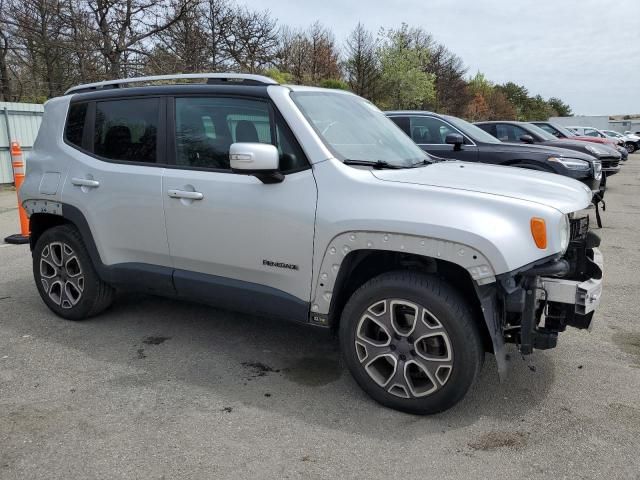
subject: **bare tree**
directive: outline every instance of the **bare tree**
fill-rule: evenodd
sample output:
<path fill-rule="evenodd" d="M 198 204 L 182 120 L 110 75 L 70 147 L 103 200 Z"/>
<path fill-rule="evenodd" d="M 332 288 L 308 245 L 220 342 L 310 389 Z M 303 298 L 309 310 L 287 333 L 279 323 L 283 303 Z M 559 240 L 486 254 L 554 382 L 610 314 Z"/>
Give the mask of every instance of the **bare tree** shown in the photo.
<path fill-rule="evenodd" d="M 434 104 L 427 106 L 440 112 L 459 116 L 464 114 L 467 106 L 473 97 L 468 91 L 465 77 L 467 70 L 463 63 L 462 59 L 450 51 L 443 45 L 434 43 L 431 47 L 431 53 L 426 69 L 427 73 L 431 73 L 435 76 L 436 98 Z"/>
<path fill-rule="evenodd" d="M 161 32 L 157 36 L 158 41 L 149 59 L 148 66 L 151 73 L 165 73 L 179 71 L 185 73 L 204 71 L 209 65 L 209 38 L 207 34 L 206 18 L 203 3 L 193 3 L 177 21 Z M 174 3 L 171 8 L 170 16 L 176 16 L 181 6 Z"/>
<path fill-rule="evenodd" d="M 380 79 L 380 67 L 377 54 L 378 45 L 371 32 L 367 31 L 362 23 L 359 23 L 346 40 L 346 52 L 345 69 L 348 84 L 353 92 L 370 100 L 375 98 L 379 87 Z"/>
<path fill-rule="evenodd" d="M 98 31 L 94 28 L 93 21 L 93 15 L 89 10 L 85 8 L 85 0 L 66 0 L 66 7 L 64 10 L 66 30 L 71 61 L 76 68 L 73 82 L 85 83 L 102 79 L 104 78 L 104 69 L 102 68 L 102 61 L 100 53 L 97 47 L 100 41 L 100 36 Z"/>
<path fill-rule="evenodd" d="M 237 11 L 232 26 L 232 33 L 227 39 L 227 49 L 230 56 L 236 64 L 238 69 L 252 73 L 262 70 L 273 64 L 275 59 L 278 45 L 278 34 L 277 23 L 268 11 L 251 11 L 243 7 Z"/>
<path fill-rule="evenodd" d="M 12 38 L 10 31 L 10 27 L 4 22 L 0 20 L 0 100 L 5 101 L 10 101 L 12 92 L 12 87 L 8 64 L 9 60 L 9 51 Z M 0 18 L 5 19 L 9 16 L 7 1 L 5 0 L 0 0 Z"/>
<path fill-rule="evenodd" d="M 280 46 L 276 53 L 274 61 L 276 67 L 280 70 L 289 73 L 292 77 L 292 83 L 301 84 L 307 82 L 308 72 L 308 59 L 310 55 L 311 48 L 310 43 L 303 31 L 299 30 L 293 30 L 288 27 L 283 27 L 280 31 Z"/>
<path fill-rule="evenodd" d="M 170 9 L 166 2 L 155 0 L 85 0 L 84 5 L 84 11 L 90 11 L 91 27 L 97 31 L 97 49 L 101 55 L 107 77 L 112 78 L 123 76 L 126 61 L 132 55 L 148 55 L 147 46 L 144 42 L 148 39 L 168 29 L 181 19 L 189 9 L 194 0 L 179 0 L 176 8 Z"/>
<path fill-rule="evenodd" d="M 339 54 L 335 45 L 334 37 L 332 32 L 318 22 L 314 22 L 309 29 L 308 35 L 310 50 L 309 66 L 308 68 L 312 83 L 317 84 L 322 80 L 331 78 L 336 79 L 340 77 Z"/>
<path fill-rule="evenodd" d="M 306 30 L 292 30 L 285 27 L 280 30 L 279 45 L 274 61 L 277 68 L 291 74 L 295 83 L 306 83 L 318 85 L 324 80 L 331 79 L 341 79 L 340 54 L 336 46 L 333 34 L 319 22 L 315 22 Z"/>
<path fill-rule="evenodd" d="M 228 46 L 238 9 L 227 0 L 204 0 L 201 9 L 207 27 L 208 47 L 209 51 L 208 55 L 210 67 L 212 71 L 216 72 L 224 69 L 229 62 L 229 57 Z"/>
<path fill-rule="evenodd" d="M 19 39 L 16 46 L 16 59 L 22 62 L 25 69 L 31 76 L 32 88 L 34 95 L 41 90 L 40 83 L 45 87 L 43 92 L 46 97 L 56 96 L 62 92 L 66 81 L 68 62 L 64 62 L 66 53 L 65 39 L 62 32 L 64 28 L 62 11 L 64 5 L 58 0 L 12 0 L 9 6 L 9 19 L 5 21 L 13 26 Z"/>

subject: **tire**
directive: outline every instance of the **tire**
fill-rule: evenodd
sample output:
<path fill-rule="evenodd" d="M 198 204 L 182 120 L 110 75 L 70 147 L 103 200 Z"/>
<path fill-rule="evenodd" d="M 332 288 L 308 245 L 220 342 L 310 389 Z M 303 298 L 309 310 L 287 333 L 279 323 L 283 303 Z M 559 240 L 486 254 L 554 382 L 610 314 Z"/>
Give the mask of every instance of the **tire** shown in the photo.
<path fill-rule="evenodd" d="M 115 290 L 100 279 L 94 267 L 80 234 L 76 228 L 70 225 L 62 225 L 46 230 L 37 240 L 33 253 L 33 272 L 38 292 L 47 306 L 60 317 L 70 320 L 83 320 L 99 314 L 111 305 Z"/>
<path fill-rule="evenodd" d="M 637 148 L 635 144 L 630 142 L 624 145 L 628 153 L 631 154 L 635 152 Z"/>
<path fill-rule="evenodd" d="M 340 344 L 343 357 L 354 379 L 374 400 L 387 407 L 413 414 L 433 414 L 449 409 L 463 398 L 479 374 L 484 358 L 483 342 L 469 306 L 451 286 L 435 276 L 409 271 L 397 271 L 383 274 L 368 281 L 357 290 L 348 301 L 342 313 L 340 327 Z"/>

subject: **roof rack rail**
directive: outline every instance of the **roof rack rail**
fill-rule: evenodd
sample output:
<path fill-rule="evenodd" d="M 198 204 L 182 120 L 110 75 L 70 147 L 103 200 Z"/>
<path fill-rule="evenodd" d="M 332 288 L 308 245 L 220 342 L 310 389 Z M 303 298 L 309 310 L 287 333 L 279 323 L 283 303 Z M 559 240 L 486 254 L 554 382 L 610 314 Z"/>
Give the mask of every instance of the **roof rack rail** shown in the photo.
<path fill-rule="evenodd" d="M 104 81 L 79 85 L 66 90 L 65 95 L 104 89 L 122 88 L 128 84 L 175 80 L 207 79 L 207 84 L 224 84 L 265 85 L 276 85 L 279 83 L 266 76 L 250 74 L 224 73 L 193 73 L 189 74 L 179 74 L 138 77 Z"/>

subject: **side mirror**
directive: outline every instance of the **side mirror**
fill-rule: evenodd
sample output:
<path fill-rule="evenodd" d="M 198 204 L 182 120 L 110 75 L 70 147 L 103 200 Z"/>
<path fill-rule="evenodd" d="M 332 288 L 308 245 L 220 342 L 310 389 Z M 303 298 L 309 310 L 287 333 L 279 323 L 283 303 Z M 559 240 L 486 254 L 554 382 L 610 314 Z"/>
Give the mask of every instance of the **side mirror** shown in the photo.
<path fill-rule="evenodd" d="M 464 143 L 464 138 L 461 134 L 455 133 L 450 133 L 446 135 L 445 142 L 447 144 L 454 145 L 454 151 L 459 151 Z"/>
<path fill-rule="evenodd" d="M 229 157 L 231 170 L 236 173 L 254 175 L 264 183 L 281 183 L 284 179 L 284 175 L 278 171 L 279 163 L 279 153 L 276 147 L 270 144 L 256 143 L 235 143 L 230 146 Z"/>
<path fill-rule="evenodd" d="M 533 144 L 534 142 L 534 138 L 530 135 L 526 134 L 521 136 L 520 135 L 519 139 L 521 142 L 529 144 Z"/>

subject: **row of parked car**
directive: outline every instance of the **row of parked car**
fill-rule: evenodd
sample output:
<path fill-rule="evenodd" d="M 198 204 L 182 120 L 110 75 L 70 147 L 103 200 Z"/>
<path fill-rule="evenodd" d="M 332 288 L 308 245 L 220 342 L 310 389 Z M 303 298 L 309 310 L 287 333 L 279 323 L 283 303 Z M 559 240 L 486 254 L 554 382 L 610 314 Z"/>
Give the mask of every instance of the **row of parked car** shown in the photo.
<path fill-rule="evenodd" d="M 417 144 L 428 153 L 439 158 L 496 164 L 554 173 L 576 179 L 587 185 L 592 192 L 600 225 L 599 203 L 603 202 L 606 186 L 606 178 L 621 171 L 621 162 L 628 160 L 628 150 L 616 140 L 591 136 L 590 132 L 582 131 L 582 135 L 550 122 L 532 122 L 496 121 L 471 123 L 456 117 L 423 111 L 390 111 L 386 114 Z"/>
<path fill-rule="evenodd" d="M 640 132 L 632 133 L 631 131 L 627 131 L 623 134 L 612 130 L 601 130 L 591 127 L 572 126 L 567 128 L 570 132 L 577 136 L 581 136 L 600 139 L 602 142 L 613 143 L 626 149 L 628 153 L 632 153 L 640 149 Z"/>

